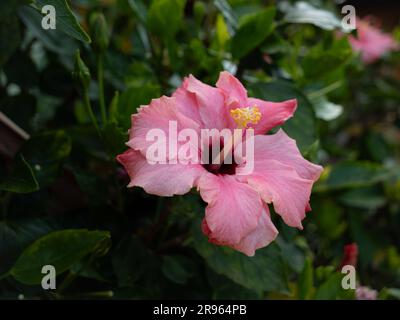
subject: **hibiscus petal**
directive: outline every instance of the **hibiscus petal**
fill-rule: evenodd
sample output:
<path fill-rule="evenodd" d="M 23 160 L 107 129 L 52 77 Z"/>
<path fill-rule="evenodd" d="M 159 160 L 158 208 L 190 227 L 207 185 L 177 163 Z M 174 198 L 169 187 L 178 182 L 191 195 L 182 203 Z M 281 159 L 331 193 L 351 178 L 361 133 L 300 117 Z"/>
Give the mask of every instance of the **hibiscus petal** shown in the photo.
<path fill-rule="evenodd" d="M 261 198 L 256 191 L 246 184 L 238 181 L 232 176 L 228 175 L 219 176 L 211 174 L 206 174 L 199 179 L 198 186 L 200 194 L 204 201 L 208 203 L 206 210 L 206 222 L 214 240 L 220 244 L 229 245 L 239 244 L 241 240 L 256 228 L 263 209 Z"/>
<path fill-rule="evenodd" d="M 251 232 L 246 236 L 237 244 L 232 246 L 235 249 L 249 256 L 254 256 L 256 249 L 262 248 L 266 246 L 276 239 L 277 234 L 278 236 L 278 231 L 272 222 L 270 216 L 268 206 L 264 204 L 264 209 L 259 219 L 256 229 Z"/>
<path fill-rule="evenodd" d="M 308 180 L 317 181 L 323 169 L 322 166 L 314 164 L 303 158 L 296 144 L 295 140 L 290 138 L 281 128 L 276 134 L 270 135 L 260 135 L 254 136 L 254 166 L 256 171 L 257 165 L 261 163 L 266 159 L 271 160 L 276 160 L 295 169 L 300 177 Z"/>
<path fill-rule="evenodd" d="M 192 187 L 196 186 L 197 181 L 202 174 L 206 172 L 204 168 L 200 165 L 193 165 L 189 164 L 185 165 L 181 164 L 157 164 L 153 165 L 149 164 L 144 156 L 138 151 L 130 149 L 116 158 L 125 168 L 131 179 L 128 187 L 138 186 L 143 188 L 147 193 L 162 196 L 166 196 L 181 195 L 189 192 Z"/>
<path fill-rule="evenodd" d="M 292 117 L 297 107 L 297 100 L 295 99 L 285 101 L 281 102 L 269 102 L 254 98 L 249 98 L 247 104 L 250 106 L 257 106 L 262 115 L 261 120 L 257 124 L 252 126 L 254 128 L 255 134 L 264 134 L 270 130 L 282 124 L 287 120 Z"/>
<path fill-rule="evenodd" d="M 269 210 L 267 205 L 263 205 L 263 210 L 261 214 L 256 228 L 247 235 L 238 243 L 230 246 L 234 249 L 243 253 L 249 256 L 254 256 L 256 250 L 266 246 L 274 240 L 278 234 L 278 231 L 271 221 Z M 219 242 L 213 235 L 207 223 L 206 219 L 203 219 L 202 223 L 201 228 L 203 232 L 208 238 L 209 242 L 213 243 L 217 245 L 224 245 L 224 243 Z"/>
<path fill-rule="evenodd" d="M 197 131 L 199 130 L 200 125 L 191 119 L 180 113 L 178 110 L 175 98 L 173 98 L 164 96 L 158 99 L 153 99 L 149 105 L 145 106 L 141 106 L 136 114 L 132 115 L 132 127 L 130 130 L 130 139 L 127 144 L 130 147 L 135 150 L 140 150 L 144 156 L 146 154 L 147 148 L 152 145 L 154 141 L 148 141 L 146 138 L 150 129 L 158 129 L 163 131 L 167 141 L 170 133 L 169 126 L 171 121 L 175 121 L 177 126 L 177 132 L 185 128 L 191 128 Z M 168 150 L 168 144 L 165 149 Z"/>
<path fill-rule="evenodd" d="M 292 227 L 296 227 L 302 229 L 301 221 L 305 218 L 305 213 L 309 206 L 309 202 L 313 181 L 301 178 L 294 169 L 275 160 L 266 160 L 261 164 L 257 165 L 254 173 L 247 177 L 248 184 L 258 191 L 264 201 L 268 203 L 273 203 L 275 211 L 281 216 L 286 224 Z"/>
<path fill-rule="evenodd" d="M 178 88 L 172 95 L 176 100 L 178 111 L 187 117 L 191 119 L 200 124 L 203 124 L 199 112 L 199 108 L 195 94 L 186 90 L 188 83 L 187 77 L 183 82 L 181 87 Z"/>
<path fill-rule="evenodd" d="M 205 127 L 210 129 L 214 128 L 218 129 L 222 129 L 227 127 L 228 121 L 227 112 L 224 105 L 224 96 L 221 90 L 217 88 L 208 85 L 196 79 L 194 76 L 190 75 L 187 79 L 185 79 L 184 85 L 185 89 L 192 93 L 196 96 L 199 107 L 199 113 L 203 123 Z"/>
<path fill-rule="evenodd" d="M 240 107 L 247 107 L 247 92 L 246 90 L 238 79 L 228 72 L 225 71 L 221 72 L 218 80 L 215 86 L 223 91 L 226 100 L 226 104 L 230 107 L 233 103 L 235 108 Z"/>

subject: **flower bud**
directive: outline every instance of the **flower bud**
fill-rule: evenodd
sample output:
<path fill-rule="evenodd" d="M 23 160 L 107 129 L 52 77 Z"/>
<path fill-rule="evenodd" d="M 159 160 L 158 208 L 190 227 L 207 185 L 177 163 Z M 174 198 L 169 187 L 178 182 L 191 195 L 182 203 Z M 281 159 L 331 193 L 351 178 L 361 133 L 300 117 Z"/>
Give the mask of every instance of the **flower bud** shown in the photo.
<path fill-rule="evenodd" d="M 91 33 L 95 50 L 97 50 L 101 52 L 107 49 L 109 45 L 109 39 L 110 37 L 108 28 L 106 20 L 103 14 L 98 12 L 96 12 L 91 15 L 89 20 Z"/>
<path fill-rule="evenodd" d="M 77 81 L 81 82 L 83 84 L 84 88 L 88 88 L 90 83 L 91 77 L 89 69 L 81 58 L 79 49 L 78 51 L 77 49 L 75 56 L 75 65 L 73 73 L 73 78 Z"/>

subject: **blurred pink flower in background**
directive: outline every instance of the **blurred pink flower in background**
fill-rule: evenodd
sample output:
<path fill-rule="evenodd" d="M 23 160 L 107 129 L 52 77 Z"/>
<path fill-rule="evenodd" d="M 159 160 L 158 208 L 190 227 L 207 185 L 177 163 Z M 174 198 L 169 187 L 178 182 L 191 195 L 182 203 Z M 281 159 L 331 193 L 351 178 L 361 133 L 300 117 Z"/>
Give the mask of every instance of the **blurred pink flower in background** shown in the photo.
<path fill-rule="evenodd" d="M 311 210 L 309 203 L 312 186 L 319 177 L 323 169 L 303 158 L 294 141 L 282 129 L 272 135 L 264 135 L 271 129 L 282 124 L 293 115 L 297 106 L 296 99 L 277 103 L 247 97 L 247 92 L 239 80 L 227 72 L 222 72 L 215 87 L 203 83 L 192 76 L 185 78 L 181 87 L 176 90 L 172 96 L 152 100 L 148 106 L 142 106 L 137 114 L 133 115 L 127 151 L 116 158 L 124 166 L 131 179 L 129 187 L 140 186 L 148 193 L 163 196 L 183 195 L 196 186 L 202 198 L 207 204 L 205 216 L 202 223 L 202 230 L 212 243 L 229 246 L 250 256 L 254 255 L 256 249 L 266 246 L 277 237 L 278 232 L 271 220 L 268 204 L 273 203 L 275 211 L 279 214 L 287 225 L 301 229 L 305 212 Z M 168 138 L 168 121 L 176 121 L 178 129 L 190 128 L 197 131 L 201 129 L 254 129 L 254 169 L 252 173 L 242 175 L 243 164 L 224 164 L 216 167 L 199 163 L 149 164 L 145 156 L 149 146 L 145 133 L 154 128 L 162 129 Z"/>
<path fill-rule="evenodd" d="M 363 61 L 367 64 L 373 63 L 380 58 L 385 54 L 391 51 L 399 49 L 399 45 L 391 35 L 382 31 L 376 26 L 372 23 L 372 19 L 367 17 L 362 20 L 357 18 L 357 37 L 350 35 L 349 37 L 349 41 L 354 51 L 361 53 L 361 57 Z"/>
<path fill-rule="evenodd" d="M 366 286 L 357 286 L 356 291 L 356 299 L 359 300 L 377 300 L 378 292 Z"/>

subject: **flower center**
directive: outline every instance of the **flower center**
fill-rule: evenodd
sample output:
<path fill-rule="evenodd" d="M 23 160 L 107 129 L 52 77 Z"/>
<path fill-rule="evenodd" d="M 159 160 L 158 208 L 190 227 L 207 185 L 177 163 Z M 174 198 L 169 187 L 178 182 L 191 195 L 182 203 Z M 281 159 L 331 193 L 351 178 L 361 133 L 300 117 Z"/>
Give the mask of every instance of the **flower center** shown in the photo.
<path fill-rule="evenodd" d="M 231 159 L 228 164 L 223 158 L 222 163 L 218 164 L 213 164 L 212 153 L 212 144 L 210 144 L 209 147 L 209 153 L 208 151 L 209 159 L 208 164 L 203 164 L 204 168 L 211 173 L 218 175 L 234 175 L 236 171 L 237 164 L 236 164 L 234 159 Z M 220 141 L 221 145 L 221 149 L 223 149 L 224 145 L 223 141 Z"/>
<path fill-rule="evenodd" d="M 242 129 L 246 128 L 248 124 L 257 124 L 260 120 L 262 116 L 261 112 L 257 106 L 252 106 L 254 107 L 238 108 L 230 110 L 230 114 L 233 119 L 236 123 L 238 127 L 238 128 Z"/>

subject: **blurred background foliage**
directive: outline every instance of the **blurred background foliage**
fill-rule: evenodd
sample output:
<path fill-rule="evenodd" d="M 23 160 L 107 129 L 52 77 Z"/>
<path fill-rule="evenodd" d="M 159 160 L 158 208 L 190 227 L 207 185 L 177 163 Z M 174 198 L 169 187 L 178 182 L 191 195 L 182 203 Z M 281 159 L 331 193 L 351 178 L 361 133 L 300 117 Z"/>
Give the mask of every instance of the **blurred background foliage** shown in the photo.
<path fill-rule="evenodd" d="M 342 250 L 347 243 L 358 245 L 357 282 L 378 291 L 381 299 L 400 298 L 400 58 L 400 53 L 392 52 L 372 65 L 364 65 L 352 50 L 345 34 L 340 35 L 342 4 L 321 0 L 295 1 L 231 0 L 72 0 L 1 0 L 0 9 L 0 111 L 23 131 L 0 126 L 0 210 L 0 298 L 166 298 L 355 299 L 355 291 L 341 289 L 340 265 L 346 258 Z M 209 244 L 200 231 L 200 220 L 204 213 L 204 206 L 196 192 L 171 198 L 160 198 L 149 195 L 139 188 L 127 189 L 128 177 L 114 158 L 124 150 L 131 116 L 138 107 L 163 94 L 169 95 L 189 73 L 213 85 L 222 69 L 234 73 L 245 83 L 251 95 L 270 101 L 298 98 L 299 106 L 295 116 L 284 125 L 286 132 L 296 140 L 304 156 L 325 166 L 324 174 L 314 188 L 311 201 L 313 210 L 306 216 L 304 232 L 287 227 L 274 215 L 280 234 L 276 242 L 260 250 L 252 259 L 229 249 Z M 364 14 L 378 13 L 384 27 L 400 41 L 399 16 L 393 18 L 393 9 L 384 10 L 385 1 L 376 2 L 375 7 L 358 0 L 355 8 Z M 57 269 L 57 290 L 44 291 L 41 287 L 41 266 L 52 263 Z M 58 12 L 56 30 L 42 30 L 40 9 L 43 4 L 53 4 Z"/>

